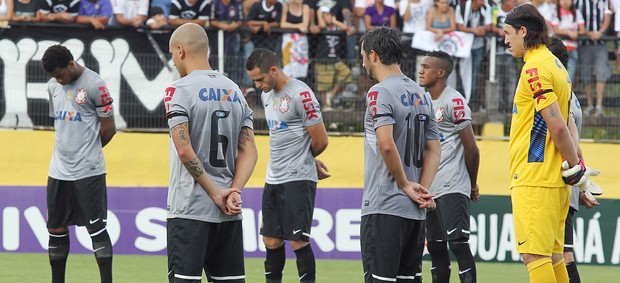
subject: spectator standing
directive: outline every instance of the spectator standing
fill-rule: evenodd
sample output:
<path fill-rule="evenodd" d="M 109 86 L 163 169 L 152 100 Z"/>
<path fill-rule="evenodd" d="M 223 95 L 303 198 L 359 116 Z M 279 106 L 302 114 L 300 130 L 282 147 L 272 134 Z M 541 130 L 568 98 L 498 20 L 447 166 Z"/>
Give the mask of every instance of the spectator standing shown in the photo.
<path fill-rule="evenodd" d="M 151 6 L 149 13 L 150 17 L 149 18 L 145 23 L 148 28 L 153 29 L 160 29 L 168 25 L 168 21 L 164 11 L 162 7 L 160 6 L 154 5 L 156 6 Z"/>
<path fill-rule="evenodd" d="M 172 0 L 171 5 L 170 14 L 168 18 L 170 25 L 174 26 L 178 26 L 187 23 L 194 23 L 204 27 L 204 26 L 208 26 L 209 17 L 211 12 L 209 2 L 208 0 Z"/>
<path fill-rule="evenodd" d="M 303 0 L 290 0 L 283 3 L 283 8 L 280 27 L 284 29 L 294 29 L 299 32 L 293 33 L 284 33 L 282 39 L 282 59 L 283 66 L 282 70 L 289 76 L 300 79 L 306 78 L 309 62 L 309 52 L 308 39 L 307 35 L 310 21 L 310 9 L 309 5 L 303 3 Z"/>
<path fill-rule="evenodd" d="M 107 25 L 112 14 L 112 8 L 110 0 L 80 0 L 80 7 L 78 15 L 76 22 L 82 24 L 88 24 L 93 25 L 94 29 L 99 30 L 104 29 L 106 25 Z"/>
<path fill-rule="evenodd" d="M 578 47 L 580 77 L 583 84 L 586 95 L 587 106 L 583 114 L 589 116 L 595 111 L 596 116 L 601 116 L 604 114 L 603 109 L 603 100 L 605 88 L 605 84 L 611 75 L 611 71 L 608 60 L 608 49 L 605 40 L 601 39 L 611 23 L 611 12 L 607 0 L 577 0 L 576 5 L 584 17 L 586 30 L 589 40 L 582 42 Z M 596 108 L 593 100 L 592 89 L 593 80 L 595 82 L 596 100 Z"/>
<path fill-rule="evenodd" d="M 495 73 L 497 80 L 497 84 L 499 92 L 496 94 L 491 94 L 489 95 L 499 95 L 499 111 L 503 113 L 509 113 L 512 109 L 512 104 L 518 76 L 517 69 L 517 61 L 511 54 L 507 46 L 504 41 L 505 34 L 504 30 L 506 15 L 518 4 L 517 0 L 502 0 L 501 5 L 497 7 L 497 11 L 494 17 L 494 24 L 491 30 L 495 33 L 496 45 L 496 64 Z"/>
<path fill-rule="evenodd" d="M 7 22 L 11 20 L 13 18 L 14 14 L 14 4 L 13 0 L 0 0 L 0 22 Z"/>
<path fill-rule="evenodd" d="M 359 19 L 357 28 L 359 32 L 366 32 L 365 23 L 365 17 L 366 9 L 371 6 L 375 5 L 375 0 L 354 0 L 354 12 L 355 16 Z M 384 5 L 390 7 L 397 8 L 395 0 L 384 0 Z M 341 21 L 341 19 L 337 19 Z"/>
<path fill-rule="evenodd" d="M 149 9 L 149 0 L 116 0 L 112 2 L 114 18 L 113 23 L 123 26 L 132 26 L 137 28 L 143 26 L 147 18 L 148 13 Z"/>
<path fill-rule="evenodd" d="M 344 44 L 347 44 L 344 40 L 344 34 L 334 34 L 333 32 L 353 29 L 353 27 L 349 26 L 344 23 L 337 20 L 335 15 L 335 11 L 331 10 L 326 6 L 319 7 L 320 25 L 325 27 L 321 30 L 329 33 L 319 35 L 318 44 L 316 54 L 316 62 L 314 66 L 315 73 L 316 87 L 320 97 L 323 111 L 332 111 L 333 101 L 336 94 L 340 93 L 345 85 L 352 82 L 352 74 L 350 68 L 343 61 L 345 54 Z"/>
<path fill-rule="evenodd" d="M 251 39 L 254 45 L 254 48 L 264 48 L 279 53 L 277 42 L 280 42 L 280 36 L 277 34 L 272 34 L 271 29 L 280 27 L 282 12 L 282 4 L 276 0 L 261 0 L 252 6 L 247 17 L 247 24 L 251 31 Z"/>
<path fill-rule="evenodd" d="M 334 14 L 337 20 L 346 24 L 348 26 L 353 28 L 348 28 L 346 39 L 346 58 L 349 62 L 354 61 L 357 57 L 359 51 L 355 49 L 358 44 L 358 37 L 354 34 L 357 28 L 355 26 L 353 19 L 353 15 L 352 10 L 351 1 L 347 0 L 318 0 L 317 7 L 325 6 L 330 8 L 330 9 Z M 317 8 L 317 22 L 320 18 L 319 12 Z M 324 27 L 320 27 L 321 29 Z M 394 0 L 387 0 L 392 1 Z"/>
<path fill-rule="evenodd" d="M 14 13 L 11 21 L 20 22 L 35 22 L 39 21 L 37 13 L 38 6 L 41 0 L 18 0 L 14 2 Z"/>
<path fill-rule="evenodd" d="M 78 15 L 80 5 L 80 1 L 66 0 L 46 0 L 41 2 L 41 6 L 38 11 L 38 18 L 43 22 L 52 22 L 69 23 L 73 23 Z"/>
<path fill-rule="evenodd" d="M 224 48 L 226 52 L 225 69 L 229 76 L 233 81 L 240 82 L 243 77 L 244 70 L 243 65 L 243 55 L 241 51 L 241 42 L 239 28 L 243 25 L 244 13 L 241 0 L 214 0 L 211 5 L 211 9 L 212 13 L 210 18 L 211 22 L 211 26 L 215 27 L 224 31 Z"/>
<path fill-rule="evenodd" d="M 581 13 L 581 11 L 577 10 L 572 0 L 559 0 L 559 4 L 557 7 L 556 17 L 551 22 L 556 35 L 565 37 L 562 41 L 568 53 L 568 59 L 567 68 L 571 80 L 575 80 L 575 75 L 578 59 L 578 43 L 577 39 L 579 35 L 586 35 L 585 22 Z"/>
<path fill-rule="evenodd" d="M 375 27 L 380 26 L 387 26 L 393 29 L 397 29 L 396 22 L 396 17 L 395 8 L 388 6 L 384 5 L 384 0 L 375 0 L 375 4 L 366 8 L 364 17 L 365 25 L 366 30 L 370 30 Z"/>
<path fill-rule="evenodd" d="M 492 19 L 490 9 L 485 3 L 485 0 L 470 0 L 457 6 L 455 11 L 456 17 L 457 29 L 460 31 L 474 34 L 470 58 L 459 59 L 459 72 L 461 77 L 464 94 L 469 103 L 470 107 L 473 111 L 478 110 L 483 110 L 484 100 L 483 94 L 478 88 L 481 71 L 486 49 L 485 36 L 486 32 L 491 31 Z"/>
<path fill-rule="evenodd" d="M 418 78 L 416 67 L 420 65 L 423 55 L 427 52 L 418 49 L 412 48 L 411 45 L 414 34 L 417 32 L 426 30 L 426 19 L 429 9 L 433 7 L 433 0 L 400 0 L 398 11 L 403 20 L 403 25 L 401 37 L 401 40 L 403 44 L 403 59 L 401 67 L 404 74 L 411 78 Z"/>
<path fill-rule="evenodd" d="M 435 5 L 428 12 L 426 19 L 426 28 L 427 30 L 435 33 L 435 40 L 438 41 L 442 39 L 445 34 L 452 32 L 456 30 L 455 15 L 454 9 L 449 5 L 449 0 L 435 0 Z"/>

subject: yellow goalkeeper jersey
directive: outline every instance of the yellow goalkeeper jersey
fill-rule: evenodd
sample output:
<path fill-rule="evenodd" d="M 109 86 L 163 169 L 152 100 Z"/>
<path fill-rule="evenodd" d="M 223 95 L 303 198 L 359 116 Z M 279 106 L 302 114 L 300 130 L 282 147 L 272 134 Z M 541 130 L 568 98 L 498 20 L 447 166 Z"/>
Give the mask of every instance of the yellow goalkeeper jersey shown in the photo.
<path fill-rule="evenodd" d="M 527 51 L 524 57 L 525 64 L 522 69 L 514 99 L 509 148 L 510 158 L 511 187 L 523 186 L 542 187 L 558 187 L 565 186 L 560 174 L 562 157 L 552 140 L 546 124 L 542 116 L 539 112 L 557 101 L 559 105 L 563 119 L 567 121 L 570 106 L 571 92 L 571 81 L 566 70 L 558 59 L 544 45 L 537 48 Z"/>

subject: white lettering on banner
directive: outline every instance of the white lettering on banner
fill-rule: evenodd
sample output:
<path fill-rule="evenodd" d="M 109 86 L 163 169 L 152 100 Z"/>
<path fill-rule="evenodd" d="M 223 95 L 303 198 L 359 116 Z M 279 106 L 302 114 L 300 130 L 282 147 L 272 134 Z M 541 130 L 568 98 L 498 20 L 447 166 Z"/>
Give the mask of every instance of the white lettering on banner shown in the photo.
<path fill-rule="evenodd" d="M 470 240 L 472 252 L 485 261 L 520 261 L 520 256 L 516 251 L 513 217 L 511 213 L 499 214 L 479 214 L 470 216 L 470 225 L 471 235 Z M 333 214 L 322 208 L 315 208 L 312 232 L 312 240 L 323 253 L 343 252 L 360 253 L 360 209 L 339 209 Z M 121 224 L 115 213 L 108 211 L 108 231 L 113 244 L 117 243 L 122 232 L 122 226 L 135 224 L 138 234 L 130 240 L 126 234 L 123 241 L 132 241 L 136 250 L 154 253 L 166 250 L 166 210 L 158 207 L 146 207 L 136 212 L 133 222 Z M 48 240 L 45 218 L 38 207 L 32 206 L 23 210 L 23 216 L 26 221 L 21 221 L 19 208 L 6 206 L 2 211 L 2 248 L 6 251 L 19 251 L 22 245 L 37 245 L 47 250 Z M 575 258 L 577 262 L 606 264 L 604 245 L 600 221 L 601 213 L 597 211 L 588 222 L 579 217 L 575 218 L 574 243 Z M 243 227 L 244 251 L 249 252 L 266 251 L 258 230 L 261 225 L 262 211 L 244 207 L 243 212 Z M 620 216 L 616 221 L 615 235 L 609 264 L 620 264 Z M 92 240 L 83 226 L 76 229 L 78 242 L 86 249 L 92 249 Z M 20 227 L 27 224 L 36 239 L 35 243 L 21 243 L 27 238 L 20 234 Z"/>
<path fill-rule="evenodd" d="M 94 41 L 90 47 L 91 53 L 98 63 L 100 75 L 107 84 L 114 101 L 116 125 L 118 129 L 126 128 L 126 123 L 121 114 L 121 101 L 120 97 L 121 89 L 121 82 L 123 77 L 134 94 L 146 109 L 150 111 L 154 111 L 162 101 L 165 87 L 175 79 L 176 71 L 164 67 L 152 81 L 147 78 L 135 56 L 129 50 L 128 42 L 123 39 L 116 39 L 111 42 L 101 39 Z M 28 108 L 27 98 L 48 99 L 47 90 L 47 83 L 27 83 L 27 64 L 33 60 L 40 60 L 45 50 L 50 46 L 61 42 L 45 40 L 40 41 L 30 38 L 24 38 L 19 40 L 16 45 L 13 41 L 6 39 L 0 40 L 0 58 L 4 63 L 4 78 L 3 85 L 6 93 L 13 94 L 5 96 L 6 106 L 6 112 L 0 121 L 0 127 L 10 127 L 31 128 L 33 124 L 28 114 Z M 62 42 L 72 53 L 76 59 L 81 57 L 85 49 L 84 43 L 80 40 L 74 38 Z M 79 63 L 84 65 L 83 60 L 79 59 Z M 172 60 L 167 63 L 171 64 Z"/>
<path fill-rule="evenodd" d="M 336 246 L 338 251 L 347 252 L 355 252 L 360 251 L 360 233 L 361 213 L 361 209 L 341 209 L 336 212 L 336 231 L 335 235 L 336 241 Z"/>
<path fill-rule="evenodd" d="M 44 217 L 38 207 L 32 206 L 24 210 L 24 215 L 26 219 L 41 247 L 48 249 L 48 244 L 49 234 L 46 227 L 46 221 Z"/>
<path fill-rule="evenodd" d="M 254 210 L 247 208 L 242 208 L 242 212 L 243 218 L 242 223 L 242 227 L 244 243 L 244 251 L 255 251 L 258 247 L 257 243 L 262 241 L 260 238 L 256 241 L 256 235 L 260 236 L 257 230 L 257 226 L 255 220 L 256 220 Z M 260 223 L 260 218 L 258 218 L 258 223 Z"/>
<path fill-rule="evenodd" d="M 313 220 L 318 221 L 318 225 L 312 227 L 312 239 L 317 245 L 321 251 L 325 252 L 329 252 L 335 250 L 335 244 L 330 238 L 328 234 L 333 228 L 333 219 L 330 213 L 326 210 L 319 208 L 315 208 Z"/>
<path fill-rule="evenodd" d="M 144 209 L 143 209 L 137 213 L 135 221 L 136 228 L 141 232 L 149 237 L 138 236 L 134 243 L 135 247 L 142 251 L 155 252 L 166 249 L 167 244 L 166 231 L 166 227 L 158 223 L 150 222 L 153 220 L 166 223 L 167 212 L 165 209 L 156 207 L 149 207 Z"/>
<path fill-rule="evenodd" d="M 574 257 L 577 262 L 583 262 L 584 254 L 584 241 L 583 243 L 584 235 L 584 219 L 581 217 L 577 217 L 574 222 L 573 245 L 573 249 Z"/>
<path fill-rule="evenodd" d="M 489 215 L 489 227 L 487 231 L 486 214 L 480 214 L 479 213 L 477 223 L 473 216 L 470 216 L 470 229 L 471 233 L 470 240 L 472 252 L 474 256 L 478 254 L 481 259 L 486 260 L 492 260 L 496 257 L 498 240 L 498 214 L 493 214 Z M 489 237 L 488 240 L 486 238 L 488 230 Z M 486 247 L 487 243 L 489 247 L 487 251 Z M 478 227 L 473 228 L 476 223 Z"/>
<path fill-rule="evenodd" d="M 20 225 L 19 216 L 19 210 L 15 207 L 7 207 L 3 209 L 2 218 L 2 230 L 3 248 L 8 251 L 16 251 L 19 247 L 19 229 Z"/>
<path fill-rule="evenodd" d="M 615 235 L 613 243 L 613 248 L 611 258 L 611 263 L 614 264 L 619 264 L 620 262 L 620 216 L 617 220 L 616 225 Z"/>
<path fill-rule="evenodd" d="M 602 235 L 599 220 L 601 213 L 597 211 L 589 221 L 588 230 L 585 243 L 585 262 L 588 263 L 592 262 L 592 257 L 596 256 L 598 263 L 604 263 L 605 261 L 603 249 Z"/>
<path fill-rule="evenodd" d="M 520 261 L 520 254 L 516 250 L 516 243 L 514 229 L 513 214 L 504 214 L 502 224 L 502 229 L 500 234 L 498 250 L 497 259 L 499 261 L 506 261 L 506 252 L 511 252 L 512 256 L 512 261 Z"/>

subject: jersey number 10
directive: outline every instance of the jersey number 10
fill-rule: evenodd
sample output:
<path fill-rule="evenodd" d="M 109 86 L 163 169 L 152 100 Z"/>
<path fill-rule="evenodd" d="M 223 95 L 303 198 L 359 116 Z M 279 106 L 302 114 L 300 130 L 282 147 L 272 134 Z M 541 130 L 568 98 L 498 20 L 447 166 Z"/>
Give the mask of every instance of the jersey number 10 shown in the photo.
<path fill-rule="evenodd" d="M 426 142 L 426 135 L 429 125 L 429 116 L 425 114 L 417 114 L 412 120 L 410 112 L 405 119 L 407 122 L 407 129 L 404 162 L 407 167 L 411 167 L 413 160 L 413 165 L 417 168 L 421 168 L 423 164 L 423 155 Z"/>

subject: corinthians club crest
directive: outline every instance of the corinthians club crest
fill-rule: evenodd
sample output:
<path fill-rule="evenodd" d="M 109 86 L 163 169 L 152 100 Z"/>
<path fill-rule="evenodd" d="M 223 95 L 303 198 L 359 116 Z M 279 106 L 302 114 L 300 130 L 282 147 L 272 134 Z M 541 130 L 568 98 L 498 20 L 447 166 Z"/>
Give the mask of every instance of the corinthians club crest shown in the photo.
<path fill-rule="evenodd" d="M 282 113 L 287 112 L 289 108 L 290 97 L 289 96 L 285 96 L 281 98 L 281 101 L 279 109 Z"/>
<path fill-rule="evenodd" d="M 81 88 L 77 90 L 77 93 L 75 99 L 76 102 L 81 105 L 85 103 L 86 102 L 87 92 L 85 89 Z"/>

